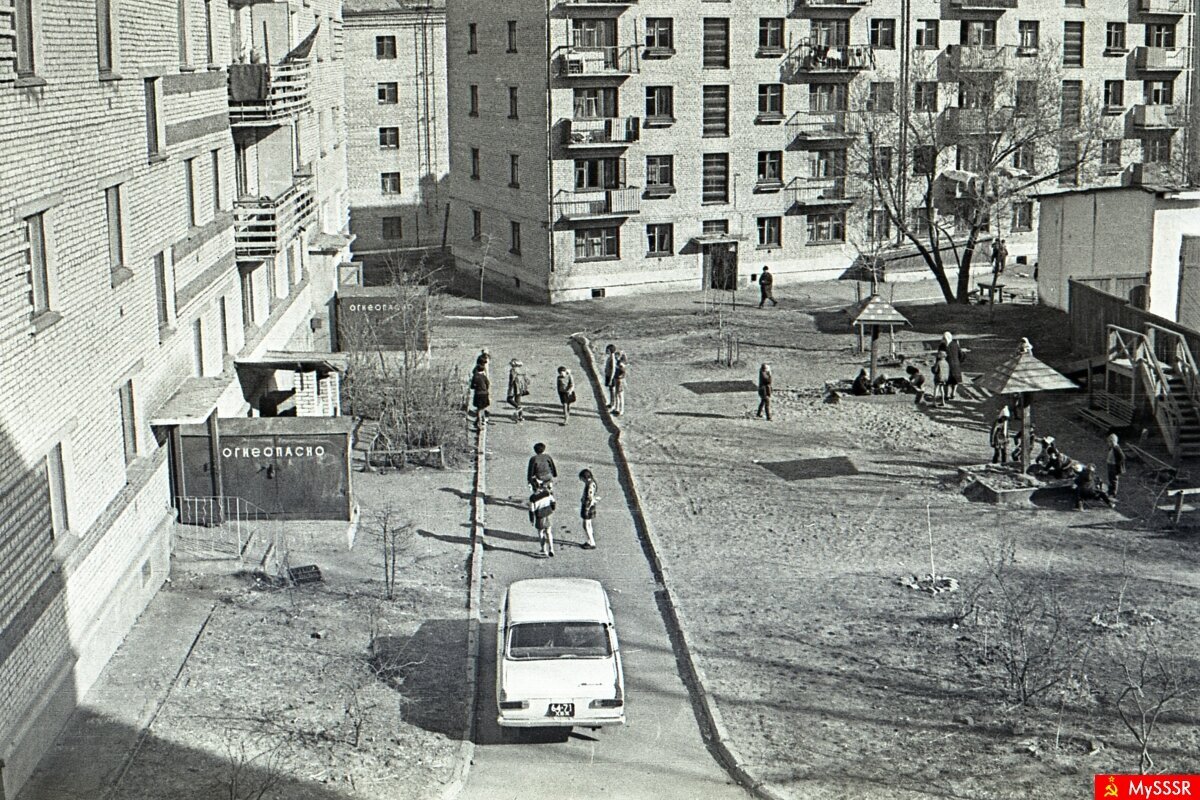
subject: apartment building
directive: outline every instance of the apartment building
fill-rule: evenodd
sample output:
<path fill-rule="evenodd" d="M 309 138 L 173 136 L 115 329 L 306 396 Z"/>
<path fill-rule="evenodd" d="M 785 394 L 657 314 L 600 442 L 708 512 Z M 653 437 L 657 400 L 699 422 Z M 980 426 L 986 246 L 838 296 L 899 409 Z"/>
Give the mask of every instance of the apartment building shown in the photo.
<path fill-rule="evenodd" d="M 353 258 L 362 264 L 368 281 L 386 274 L 388 268 L 418 255 L 420 247 L 441 246 L 448 192 L 446 181 L 449 167 L 444 0 L 347 0 L 344 7 L 347 59 L 345 94 L 347 111 L 351 231 L 354 236 Z"/>
<path fill-rule="evenodd" d="M 870 187 L 854 182 L 847 154 L 861 138 L 852 115 L 875 110 L 931 111 L 945 127 L 970 131 L 974 112 L 959 77 L 974 71 L 1008 72 L 1041 59 L 1052 65 L 1065 108 L 1101 97 L 1107 119 L 1097 182 L 1117 182 L 1130 164 L 1154 165 L 1187 155 L 1196 34 L 1193 0 L 831 0 L 770 0 L 752 5 L 734 0 L 513 0 L 502 11 L 467 0 L 448 0 L 447 34 L 451 175 L 450 235 L 459 267 L 549 302 L 633 292 L 743 286 L 765 264 L 784 282 L 837 278 L 861 253 L 895 241 L 896 231 L 874 210 Z M 1035 253 L 1036 199 L 1030 195 L 996 211 L 991 234 L 1003 235 L 1013 255 Z M 901 145 L 886 168 L 904 170 L 921 163 L 921 155 Z M 928 169 L 962 171 L 964 156 L 945 153 Z M 930 68 L 928 80 L 912 79 L 920 63 Z M 1048 171 L 1054 164 L 1014 164 Z"/>
<path fill-rule="evenodd" d="M 246 5 L 226 0 L 185 0 L 148 4 L 119 0 L 0 0 L 0 305 L 0 336 L 7 397 L 0 414 L 0 797 L 13 797 L 169 572 L 177 465 L 169 454 L 172 431 L 185 422 L 247 413 L 233 361 L 293 346 L 312 347 L 333 288 L 335 265 L 347 257 L 344 144 L 339 111 L 341 90 L 338 0 Z M 230 71 L 257 62 L 232 93 Z"/>

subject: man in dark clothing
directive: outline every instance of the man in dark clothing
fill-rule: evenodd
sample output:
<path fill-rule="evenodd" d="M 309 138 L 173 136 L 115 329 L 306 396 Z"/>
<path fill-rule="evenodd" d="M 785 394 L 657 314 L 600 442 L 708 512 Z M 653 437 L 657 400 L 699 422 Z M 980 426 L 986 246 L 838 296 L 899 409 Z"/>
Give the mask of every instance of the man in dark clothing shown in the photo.
<path fill-rule="evenodd" d="M 763 308 L 766 301 L 769 299 L 773 306 L 777 305 L 777 302 L 773 296 L 773 276 L 769 273 L 768 268 L 764 266 L 758 280 L 761 298 L 759 308 Z"/>
<path fill-rule="evenodd" d="M 1119 443 L 1118 435 L 1113 431 L 1107 438 L 1108 447 L 1107 462 L 1107 471 L 1109 494 L 1112 498 L 1117 498 L 1120 476 L 1125 472 L 1125 455 Z"/>
<path fill-rule="evenodd" d="M 546 453 L 546 444 L 539 442 L 534 445 L 534 455 L 529 459 L 527 469 L 527 481 L 535 490 L 540 486 L 549 486 L 553 478 L 557 477 L 556 466 L 551 456 Z"/>
<path fill-rule="evenodd" d="M 851 394 L 858 396 L 863 396 L 871 394 L 872 388 L 870 379 L 866 368 L 863 368 L 853 381 L 851 388 Z"/>
<path fill-rule="evenodd" d="M 1079 465 L 1075 480 L 1076 506 L 1077 511 L 1084 511 L 1084 500 L 1091 499 L 1102 499 L 1111 509 L 1115 504 L 1114 500 L 1097 484 L 1095 476 L 1095 466 L 1089 463 L 1086 467 Z"/>
<path fill-rule="evenodd" d="M 769 363 L 762 363 L 759 373 L 758 380 L 758 393 L 760 398 L 760 402 L 756 414 L 757 417 L 763 417 L 764 410 L 768 421 L 771 421 L 771 401 L 773 378 L 771 368 Z"/>
<path fill-rule="evenodd" d="M 470 387 L 472 394 L 472 402 L 476 410 L 476 417 L 477 425 L 481 426 L 487 423 L 488 413 L 487 409 L 490 405 L 490 381 L 485 366 L 477 366 L 471 377 Z"/>

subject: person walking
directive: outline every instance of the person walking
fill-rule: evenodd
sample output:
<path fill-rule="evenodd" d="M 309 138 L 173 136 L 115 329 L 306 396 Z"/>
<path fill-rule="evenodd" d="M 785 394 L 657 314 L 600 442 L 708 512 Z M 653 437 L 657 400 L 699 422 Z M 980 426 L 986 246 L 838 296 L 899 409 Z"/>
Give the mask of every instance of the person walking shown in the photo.
<path fill-rule="evenodd" d="M 617 355 L 615 346 L 611 343 L 606 346 L 605 352 L 604 373 L 604 383 L 609 395 L 607 408 L 611 410 L 615 404 L 615 394 L 613 384 L 613 378 L 615 374 L 617 362 Z"/>
<path fill-rule="evenodd" d="M 506 398 L 508 403 L 514 407 L 515 411 L 514 422 L 518 423 L 523 422 L 523 415 L 522 398 L 529 394 L 529 379 L 524 371 L 522 362 L 514 358 L 510 363 Z"/>
<path fill-rule="evenodd" d="M 767 421 L 771 421 L 771 402 L 773 378 L 772 371 L 769 363 L 764 362 L 760 367 L 758 375 L 758 394 L 760 398 L 760 402 L 755 416 L 761 418 L 765 412 Z"/>
<path fill-rule="evenodd" d="M 623 351 L 616 354 L 616 363 L 613 375 L 613 398 L 612 415 L 618 416 L 624 413 L 624 397 L 628 376 L 628 370 L 627 357 Z"/>
<path fill-rule="evenodd" d="M 998 238 L 993 240 L 991 248 L 991 259 L 993 266 L 993 273 L 997 276 L 1003 274 L 1006 264 L 1008 253 L 1004 239 Z"/>
<path fill-rule="evenodd" d="M 550 486 L 557 475 L 556 466 L 553 459 L 546 451 L 546 444 L 539 442 L 533 446 L 534 454 L 529 460 L 527 466 L 527 481 L 534 490 L 541 486 Z"/>
<path fill-rule="evenodd" d="M 760 298 L 759 309 L 763 308 L 766 301 L 770 300 L 773 307 L 777 305 L 777 302 L 773 296 L 773 285 L 774 279 L 772 274 L 768 272 L 768 267 L 764 265 L 758 280 L 760 291 Z"/>
<path fill-rule="evenodd" d="M 1119 443 L 1119 436 L 1114 432 L 1110 432 L 1107 438 L 1108 449 L 1107 460 L 1108 493 L 1113 498 L 1117 498 L 1120 476 L 1125 472 L 1125 454 Z"/>
<path fill-rule="evenodd" d="M 939 345 L 938 350 L 945 353 L 949 368 L 946 385 L 946 400 L 955 399 L 958 385 L 962 382 L 963 375 L 962 370 L 963 352 L 960 344 L 948 330 L 943 335 L 942 341 Z"/>
<path fill-rule="evenodd" d="M 541 557 L 545 558 L 555 556 L 552 526 L 552 515 L 556 508 L 556 503 L 549 484 L 542 484 L 534 489 L 529 499 L 529 519 L 537 531 L 541 550 Z"/>
<path fill-rule="evenodd" d="M 1095 464 L 1089 464 L 1085 467 L 1077 463 L 1074 485 L 1076 498 L 1075 511 L 1085 511 L 1084 500 L 1091 499 L 1101 499 L 1111 508 L 1115 507 L 1115 502 L 1111 496 L 1104 491 L 1097 483 L 1095 476 Z"/>
<path fill-rule="evenodd" d="M 577 401 L 573 377 L 567 367 L 559 366 L 557 372 L 556 387 L 563 413 L 563 424 L 566 425 L 569 419 L 571 405 Z"/>
<path fill-rule="evenodd" d="M 580 513 L 583 529 L 586 536 L 586 542 L 582 545 L 582 549 L 595 549 L 596 545 L 594 537 L 593 524 L 597 509 L 597 503 L 599 499 L 597 492 L 597 484 L 590 469 L 582 469 L 578 476 L 583 483 L 583 490 L 580 507 Z"/>
<path fill-rule="evenodd" d="M 991 427 L 989 440 L 993 450 L 992 464 L 998 463 L 1006 464 L 1008 460 L 1009 422 L 1012 415 L 1008 405 L 1003 405 Z"/>
<path fill-rule="evenodd" d="M 932 370 L 934 385 L 933 401 L 939 407 L 946 406 L 947 385 L 950 375 L 950 367 L 944 351 L 939 350 Z"/>
<path fill-rule="evenodd" d="M 487 373 L 486 367 L 477 363 L 475 370 L 472 374 L 470 385 L 472 396 L 472 403 L 475 409 L 477 427 L 486 425 L 488 416 L 487 410 L 490 405 L 490 380 Z"/>

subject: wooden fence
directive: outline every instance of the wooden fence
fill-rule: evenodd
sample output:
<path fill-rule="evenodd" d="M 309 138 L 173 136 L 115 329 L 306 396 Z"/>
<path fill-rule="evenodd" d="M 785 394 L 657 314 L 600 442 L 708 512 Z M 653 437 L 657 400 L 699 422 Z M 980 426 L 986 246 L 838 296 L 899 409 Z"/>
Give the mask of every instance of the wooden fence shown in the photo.
<path fill-rule="evenodd" d="M 1147 323 L 1178 333 L 1185 341 L 1194 358 L 1200 354 L 1200 332 L 1131 305 L 1125 297 L 1114 295 L 1096 286 L 1094 281 L 1085 282 L 1073 279 L 1069 283 L 1069 314 L 1072 349 L 1077 355 L 1103 357 L 1107 353 L 1109 344 L 1108 325 L 1116 325 L 1136 332 L 1144 332 Z"/>

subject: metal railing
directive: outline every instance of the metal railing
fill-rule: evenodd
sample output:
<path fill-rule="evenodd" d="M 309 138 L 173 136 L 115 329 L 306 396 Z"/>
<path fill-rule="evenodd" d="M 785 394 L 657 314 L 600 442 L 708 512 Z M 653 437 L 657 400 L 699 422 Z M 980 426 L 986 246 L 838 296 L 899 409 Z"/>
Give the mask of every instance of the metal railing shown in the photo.
<path fill-rule="evenodd" d="M 1156 129 L 1171 129 L 1180 127 L 1182 123 L 1180 119 L 1181 115 L 1179 108 L 1173 105 L 1152 105 L 1140 104 L 1132 107 L 1132 123 L 1135 128 Z"/>
<path fill-rule="evenodd" d="M 268 65 L 267 87 L 265 97 L 251 100 L 229 100 L 230 124 L 269 122 L 292 116 L 310 108 L 309 75 L 309 64 L 306 60 Z"/>
<path fill-rule="evenodd" d="M 591 191 L 561 191 L 556 194 L 554 200 L 554 209 L 558 218 L 567 220 L 630 215 L 640 213 L 640 187 L 620 187 L 610 189 Z"/>
<path fill-rule="evenodd" d="M 946 47 L 947 63 L 952 70 L 965 71 L 1002 71 L 1007 70 L 1011 67 L 1012 55 L 1016 50 L 1011 46 L 1005 45 L 952 45 Z"/>
<path fill-rule="evenodd" d="M 1191 0 L 1139 0 L 1139 10 L 1145 13 L 1158 13 L 1182 15 L 1189 12 Z"/>
<path fill-rule="evenodd" d="M 797 0 L 797 6 L 802 8 L 807 7 L 857 7 L 870 5 L 873 0 Z"/>
<path fill-rule="evenodd" d="M 1189 49 L 1185 47 L 1168 47 L 1138 46 L 1134 49 L 1134 62 L 1137 69 L 1145 71 L 1182 71 L 1188 68 L 1189 58 Z"/>
<path fill-rule="evenodd" d="M 195 558 L 242 560 L 259 524 L 275 519 L 270 512 L 238 496 L 175 496 L 174 501 L 179 514 L 173 549 Z"/>
<path fill-rule="evenodd" d="M 239 257 L 264 257 L 276 255 L 286 249 L 289 242 L 299 233 L 298 229 L 312 227 L 316 216 L 316 205 L 311 186 L 311 179 L 298 176 L 292 186 L 276 198 L 265 197 L 238 199 L 234 204 L 235 251 Z"/>
<path fill-rule="evenodd" d="M 635 74 L 640 70 L 639 48 L 632 46 L 619 47 L 615 46 L 589 47 L 567 46 L 561 49 L 557 61 L 557 73 L 559 77 L 612 76 L 621 76 Z"/>
<path fill-rule="evenodd" d="M 813 42 L 809 39 L 804 39 L 792 47 L 784 57 L 783 74 L 792 77 L 809 73 L 850 72 L 875 68 L 875 58 L 873 49 L 868 45 L 827 45 Z"/>
<path fill-rule="evenodd" d="M 941 124 L 944 131 L 950 135 L 964 135 L 1003 131 L 1009 123 L 1012 113 L 1010 109 L 1002 107 L 979 108 L 947 107 L 942 110 Z"/>
<path fill-rule="evenodd" d="M 564 144 L 569 147 L 574 146 L 582 147 L 604 145 L 629 144 L 640 140 L 640 118 L 631 116 L 594 119 L 570 119 L 566 121 Z"/>
<path fill-rule="evenodd" d="M 797 112 L 786 122 L 785 130 L 788 143 L 801 139 L 811 140 L 816 139 L 834 139 L 851 138 L 858 134 L 858 117 L 845 111 L 811 113 Z"/>
<path fill-rule="evenodd" d="M 967 9 L 1014 9 L 1018 8 L 1018 0 L 951 0 L 951 6 Z"/>
<path fill-rule="evenodd" d="M 790 200 L 790 204 L 800 205 L 838 204 L 848 202 L 853 198 L 848 196 L 846 176 L 813 178 L 793 178 L 786 187 Z"/>

